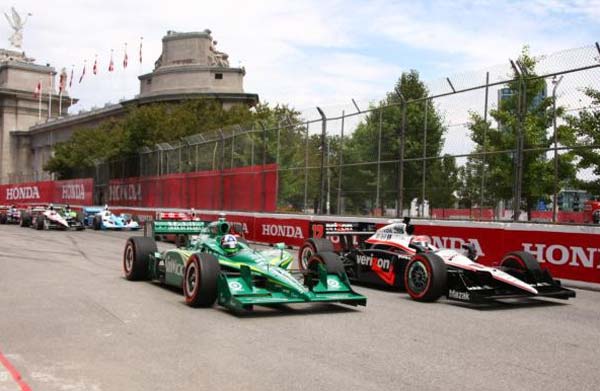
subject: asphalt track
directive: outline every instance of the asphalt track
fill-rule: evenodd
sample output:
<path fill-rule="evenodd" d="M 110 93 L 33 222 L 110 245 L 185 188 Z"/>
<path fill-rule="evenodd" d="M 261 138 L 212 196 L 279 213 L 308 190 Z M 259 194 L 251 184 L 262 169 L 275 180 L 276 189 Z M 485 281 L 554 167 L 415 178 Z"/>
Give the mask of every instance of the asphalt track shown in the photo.
<path fill-rule="evenodd" d="M 355 287 L 368 296 L 368 306 L 356 309 L 337 305 L 302 305 L 270 309 L 257 308 L 254 313 L 240 317 L 216 306 L 211 309 L 191 309 L 183 303 L 182 293 L 147 282 L 129 282 L 122 277 L 121 256 L 128 233 L 104 232 L 44 232 L 12 226 L 0 226 L 0 391 L 33 391 L 245 390 L 598 390 L 600 379 L 600 292 L 577 289 L 577 299 L 564 302 L 534 300 L 477 308 L 441 301 L 430 304 L 413 303 L 406 294 Z"/>

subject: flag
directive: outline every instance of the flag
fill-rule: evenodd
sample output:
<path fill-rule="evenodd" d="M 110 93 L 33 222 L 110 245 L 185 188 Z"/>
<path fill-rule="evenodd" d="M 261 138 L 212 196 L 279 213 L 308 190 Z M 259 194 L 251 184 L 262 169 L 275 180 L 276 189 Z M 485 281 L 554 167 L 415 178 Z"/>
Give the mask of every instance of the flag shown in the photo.
<path fill-rule="evenodd" d="M 113 51 L 111 48 L 111 54 L 108 70 L 110 72 L 114 71 L 114 66 L 113 55 Z"/>
<path fill-rule="evenodd" d="M 97 56 L 96 56 L 93 67 L 93 73 L 95 76 L 98 72 Z"/>
<path fill-rule="evenodd" d="M 66 73 L 64 67 L 63 70 L 60 75 L 59 80 L 59 94 L 63 94 L 61 93 L 65 90 L 66 78 Z"/>
<path fill-rule="evenodd" d="M 125 43 L 124 55 L 123 62 L 123 68 L 126 69 L 128 64 L 127 46 L 127 43 Z"/>
<path fill-rule="evenodd" d="M 141 65 L 142 62 L 142 51 L 143 37 L 140 38 L 139 56 L 139 61 Z"/>
<path fill-rule="evenodd" d="M 86 72 L 86 63 L 84 60 L 84 64 L 83 68 L 82 73 L 79 79 L 79 83 L 81 83 L 83 79 Z"/>
<path fill-rule="evenodd" d="M 41 97 L 42 91 L 42 87 L 41 80 L 39 80 L 34 91 L 34 98 L 38 98 Z"/>
<path fill-rule="evenodd" d="M 72 68 L 70 76 L 69 85 L 69 91 L 72 87 L 72 84 L 74 76 L 74 65 L 72 65 Z"/>

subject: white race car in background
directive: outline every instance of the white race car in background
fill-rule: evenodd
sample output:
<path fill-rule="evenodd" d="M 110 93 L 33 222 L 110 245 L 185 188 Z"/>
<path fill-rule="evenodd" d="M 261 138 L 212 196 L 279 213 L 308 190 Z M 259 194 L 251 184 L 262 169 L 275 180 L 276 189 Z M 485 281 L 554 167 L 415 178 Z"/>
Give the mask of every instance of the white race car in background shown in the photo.
<path fill-rule="evenodd" d="M 109 209 L 105 207 L 106 208 L 95 215 L 92 222 L 92 228 L 95 230 L 139 230 L 141 227 L 136 216 L 129 214 L 124 214 L 114 215 Z"/>

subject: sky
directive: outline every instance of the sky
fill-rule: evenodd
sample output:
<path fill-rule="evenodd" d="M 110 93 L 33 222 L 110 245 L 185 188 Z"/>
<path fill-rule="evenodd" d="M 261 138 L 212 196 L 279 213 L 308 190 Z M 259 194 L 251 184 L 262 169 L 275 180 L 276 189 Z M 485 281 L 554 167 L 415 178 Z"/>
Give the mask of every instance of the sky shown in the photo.
<path fill-rule="evenodd" d="M 32 13 L 25 25 L 23 50 L 39 64 L 49 64 L 57 69 L 75 67 L 75 79 L 72 94 L 81 100 L 72 111 L 96 107 L 125 98 L 132 98 L 140 90 L 137 75 L 150 72 L 161 50 L 161 39 L 168 30 L 183 32 L 210 29 L 219 49 L 229 54 L 231 66 L 244 66 L 247 72 L 244 82 L 244 91 L 258 94 L 262 102 L 287 104 L 303 112 L 319 106 L 331 109 L 331 115 L 337 106 L 348 105 L 353 98 L 362 106 L 385 97 L 404 70 L 417 69 L 425 80 L 442 79 L 449 75 L 507 62 L 508 58 L 516 58 L 524 44 L 529 45 L 533 54 L 544 54 L 593 44 L 600 39 L 600 0 L 567 0 L 491 1 L 485 0 L 413 1 L 311 1 L 201 1 L 139 1 L 91 0 L 42 2 L 38 0 L 2 0 L 0 10 L 9 13 L 12 5 L 23 16 Z M 3 17 L 0 23 L 0 47 L 8 48 L 8 38 L 12 31 Z M 121 66 L 125 43 L 128 44 L 129 66 L 125 71 Z M 106 72 L 112 48 L 116 67 L 113 73 Z M 92 76 L 91 66 L 97 54 L 101 73 Z M 143 63 L 136 62 L 140 38 L 143 37 Z M 85 59 L 87 63 L 87 73 L 82 83 L 77 83 Z"/>

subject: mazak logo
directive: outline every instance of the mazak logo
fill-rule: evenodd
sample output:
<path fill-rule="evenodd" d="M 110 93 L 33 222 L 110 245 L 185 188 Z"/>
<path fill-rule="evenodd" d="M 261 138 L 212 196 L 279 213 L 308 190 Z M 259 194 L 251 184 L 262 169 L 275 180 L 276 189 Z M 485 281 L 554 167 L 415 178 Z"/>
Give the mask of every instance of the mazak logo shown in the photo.
<path fill-rule="evenodd" d="M 448 295 L 448 297 L 453 299 L 466 301 L 470 301 L 470 294 L 467 292 L 455 291 L 457 290 L 450 289 Z"/>
<path fill-rule="evenodd" d="M 85 190 L 83 184 L 66 184 L 62 186 L 62 196 L 63 200 L 85 200 Z"/>
<path fill-rule="evenodd" d="M 587 268 L 593 268 L 600 269 L 600 249 L 595 247 L 566 246 L 558 244 L 549 245 L 541 243 L 522 243 L 523 250 L 532 254 L 537 258 L 538 262 L 542 263 L 546 262 L 557 266 L 566 265 Z"/>
<path fill-rule="evenodd" d="M 468 243 L 473 245 L 476 251 L 477 256 L 480 257 L 485 256 L 481 246 L 478 240 L 473 238 L 465 239 L 460 238 L 456 237 L 446 237 L 432 236 L 428 236 L 433 246 L 444 249 L 454 249 L 458 250 L 462 249 L 462 245 Z"/>
<path fill-rule="evenodd" d="M 141 201 L 142 197 L 141 184 L 114 184 L 109 186 L 109 201 L 113 202 L 118 201 Z"/>
<path fill-rule="evenodd" d="M 269 224 L 262 224 L 262 235 L 267 236 L 271 236 L 292 238 L 296 238 L 303 239 L 304 237 L 302 231 L 300 227 L 296 226 Z"/>
<path fill-rule="evenodd" d="M 356 261 L 358 265 L 368 266 L 369 267 L 373 267 L 374 264 L 377 268 L 387 272 L 390 268 L 391 263 L 389 259 L 381 258 L 365 255 L 356 255 Z"/>
<path fill-rule="evenodd" d="M 37 186 L 30 186 L 26 187 L 22 187 L 6 188 L 6 200 L 27 200 L 40 199 L 40 194 Z"/>

